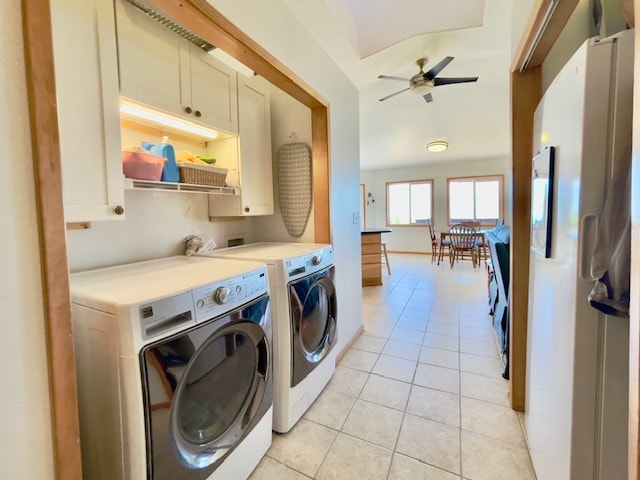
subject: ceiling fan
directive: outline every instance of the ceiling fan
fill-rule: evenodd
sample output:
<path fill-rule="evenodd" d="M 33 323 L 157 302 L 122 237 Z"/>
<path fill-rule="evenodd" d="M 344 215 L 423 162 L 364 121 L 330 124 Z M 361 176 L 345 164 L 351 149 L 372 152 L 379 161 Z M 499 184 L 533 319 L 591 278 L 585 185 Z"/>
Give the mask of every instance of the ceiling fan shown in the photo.
<path fill-rule="evenodd" d="M 395 76 L 379 75 L 378 78 L 383 79 L 396 80 L 409 82 L 409 86 L 401 90 L 379 99 L 379 101 L 384 101 L 403 92 L 409 90 L 417 94 L 422 95 L 427 103 L 432 102 L 433 98 L 430 92 L 432 88 L 443 85 L 473 82 L 477 81 L 479 77 L 466 77 L 442 78 L 437 76 L 455 57 L 447 56 L 432 68 L 425 73 L 423 69 L 428 60 L 426 57 L 418 59 L 415 63 L 421 71 L 409 79 Z"/>

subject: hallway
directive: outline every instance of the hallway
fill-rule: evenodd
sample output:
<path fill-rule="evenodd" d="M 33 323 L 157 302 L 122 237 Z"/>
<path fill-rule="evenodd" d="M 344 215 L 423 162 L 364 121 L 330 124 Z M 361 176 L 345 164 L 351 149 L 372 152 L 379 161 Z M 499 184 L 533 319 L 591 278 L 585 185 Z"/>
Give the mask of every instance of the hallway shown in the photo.
<path fill-rule="evenodd" d="M 294 428 L 286 435 L 274 434 L 273 445 L 252 476 L 252 480 L 314 479 L 413 480 L 425 479 L 446 480 L 520 480 L 535 479 L 524 437 L 520 416 L 508 406 L 508 382 L 501 377 L 502 367 L 487 312 L 487 279 L 484 267 L 473 270 L 470 262 L 463 261 L 450 269 L 447 261 L 437 267 L 426 255 L 390 254 L 391 277 L 384 271 L 382 287 L 363 287 L 364 334 L 345 355 L 326 389 Z"/>

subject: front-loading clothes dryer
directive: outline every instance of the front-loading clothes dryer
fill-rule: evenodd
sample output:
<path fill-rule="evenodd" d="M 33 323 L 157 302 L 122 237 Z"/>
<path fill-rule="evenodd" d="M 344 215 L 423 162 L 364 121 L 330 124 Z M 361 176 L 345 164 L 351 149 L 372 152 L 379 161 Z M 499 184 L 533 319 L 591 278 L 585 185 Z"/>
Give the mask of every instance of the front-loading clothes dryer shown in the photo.
<path fill-rule="evenodd" d="M 338 324 L 333 249 L 331 245 L 310 243 L 276 243 L 262 242 L 206 252 L 202 255 L 242 260 L 259 261 L 266 263 L 269 269 L 270 292 L 273 303 L 274 375 L 274 405 L 273 428 L 276 432 L 288 432 L 296 423 L 322 391 L 334 373 Z"/>
<path fill-rule="evenodd" d="M 271 444 L 273 395 L 271 301 L 268 290 L 268 273 L 263 263 L 180 256 L 71 274 L 72 312 L 76 355 L 84 478 L 100 480 L 244 480 L 249 476 Z"/>

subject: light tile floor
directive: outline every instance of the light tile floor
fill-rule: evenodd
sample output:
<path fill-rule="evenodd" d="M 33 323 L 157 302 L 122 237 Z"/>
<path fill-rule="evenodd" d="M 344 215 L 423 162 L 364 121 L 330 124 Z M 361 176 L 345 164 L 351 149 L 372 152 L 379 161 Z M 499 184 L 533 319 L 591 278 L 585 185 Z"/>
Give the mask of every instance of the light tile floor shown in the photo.
<path fill-rule="evenodd" d="M 484 268 L 475 269 L 465 260 L 451 269 L 447 263 L 437 266 L 425 255 L 390 254 L 392 276 L 384 274 L 384 286 L 363 288 L 362 308 L 365 332 L 343 358 L 329 384 L 295 427 L 288 434 L 274 434 L 272 447 L 251 476 L 250 480 L 422 480 L 520 480 L 535 479 L 523 432 L 521 417 L 508 406 L 508 382 L 501 377 L 502 367 L 487 310 L 487 276 Z"/>

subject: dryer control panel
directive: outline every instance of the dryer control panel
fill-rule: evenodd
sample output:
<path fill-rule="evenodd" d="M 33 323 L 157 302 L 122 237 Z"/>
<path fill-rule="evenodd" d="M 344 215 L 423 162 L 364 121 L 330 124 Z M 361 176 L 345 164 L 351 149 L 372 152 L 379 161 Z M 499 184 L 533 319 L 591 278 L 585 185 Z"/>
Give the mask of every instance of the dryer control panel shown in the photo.
<path fill-rule="evenodd" d="M 297 279 L 324 269 L 333 264 L 333 254 L 332 247 L 326 247 L 315 252 L 297 257 L 291 258 L 285 260 L 285 266 L 286 280 L 289 281 Z"/>
<path fill-rule="evenodd" d="M 242 275 L 210 284 L 192 290 L 197 323 L 202 322 L 227 313 L 263 294 L 268 292 L 268 280 L 266 266 Z"/>

